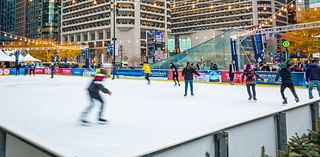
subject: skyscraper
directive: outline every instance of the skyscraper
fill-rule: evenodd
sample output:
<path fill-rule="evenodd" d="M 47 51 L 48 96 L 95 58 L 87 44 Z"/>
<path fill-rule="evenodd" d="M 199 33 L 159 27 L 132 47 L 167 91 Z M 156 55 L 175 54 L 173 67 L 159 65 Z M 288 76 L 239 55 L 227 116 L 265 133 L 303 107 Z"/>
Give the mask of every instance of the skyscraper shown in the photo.
<path fill-rule="evenodd" d="M 25 36 L 26 34 L 26 27 L 27 13 L 26 15 L 27 11 L 27 0 L 16 0 L 16 22 L 15 20 L 16 25 L 15 30 L 15 34 L 22 36 Z"/>
<path fill-rule="evenodd" d="M 60 14 L 60 5 L 61 1 L 59 0 L 31 0 L 28 2 L 27 15 L 26 36 L 30 38 L 37 38 L 54 39 L 58 40 L 59 38 L 59 28 L 60 22 L 59 24 Z"/>
<path fill-rule="evenodd" d="M 14 0 L 0 0 L 0 30 L 9 33 L 15 33 L 15 22 L 16 16 L 15 18 L 16 10 L 16 1 Z"/>

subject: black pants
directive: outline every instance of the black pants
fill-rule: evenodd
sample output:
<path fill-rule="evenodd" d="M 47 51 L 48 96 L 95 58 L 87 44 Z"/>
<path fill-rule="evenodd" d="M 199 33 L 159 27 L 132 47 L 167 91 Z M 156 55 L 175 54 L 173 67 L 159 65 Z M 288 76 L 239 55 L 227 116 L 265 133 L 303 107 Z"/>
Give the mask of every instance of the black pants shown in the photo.
<path fill-rule="evenodd" d="M 230 83 L 233 83 L 234 79 L 234 73 L 229 73 Z"/>
<path fill-rule="evenodd" d="M 31 74 L 35 75 L 35 70 L 31 69 L 30 69 L 29 73 L 31 76 Z"/>
<path fill-rule="evenodd" d="M 256 99 L 256 92 L 255 88 L 256 84 L 246 84 L 247 90 L 247 92 L 249 96 L 249 98 L 252 98 L 252 96 L 250 88 L 251 87 L 253 95 L 253 98 Z"/>
<path fill-rule="evenodd" d="M 292 83 L 289 83 L 285 84 L 281 84 L 280 90 L 282 98 L 285 100 L 286 98 L 284 94 L 285 89 L 288 87 L 291 91 L 295 98 L 299 98 L 298 97 L 295 91 L 294 85 Z"/>
<path fill-rule="evenodd" d="M 179 82 L 178 75 L 173 75 L 173 79 L 175 83 L 175 86 L 177 83 L 180 84 Z"/>
<path fill-rule="evenodd" d="M 96 100 L 100 102 L 101 106 L 100 105 L 100 110 L 98 115 L 98 119 L 102 118 L 102 116 L 104 108 L 104 102 L 100 95 L 92 94 L 89 93 L 90 99 L 90 103 L 88 107 L 87 107 L 83 113 L 83 118 L 87 118 L 86 117 L 94 106 L 94 100 Z"/>
<path fill-rule="evenodd" d="M 145 74 L 145 78 L 148 82 L 149 84 L 150 82 L 150 78 L 149 80 L 150 75 L 151 74 L 147 73 Z"/>

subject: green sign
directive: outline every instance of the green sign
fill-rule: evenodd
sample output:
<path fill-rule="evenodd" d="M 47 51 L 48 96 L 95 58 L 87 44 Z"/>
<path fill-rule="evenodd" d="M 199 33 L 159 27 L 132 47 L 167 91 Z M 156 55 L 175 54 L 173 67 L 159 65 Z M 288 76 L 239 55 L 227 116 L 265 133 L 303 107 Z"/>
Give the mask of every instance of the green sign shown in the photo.
<path fill-rule="evenodd" d="M 282 44 L 282 46 L 286 48 L 290 46 L 290 42 L 288 41 L 283 41 Z"/>

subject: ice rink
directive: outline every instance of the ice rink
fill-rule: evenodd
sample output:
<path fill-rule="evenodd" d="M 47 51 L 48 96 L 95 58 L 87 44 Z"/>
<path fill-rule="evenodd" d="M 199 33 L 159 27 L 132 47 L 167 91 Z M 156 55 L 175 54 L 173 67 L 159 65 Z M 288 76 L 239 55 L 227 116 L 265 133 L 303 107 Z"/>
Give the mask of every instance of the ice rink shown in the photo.
<path fill-rule="evenodd" d="M 110 122 L 104 125 L 96 124 L 98 105 L 91 113 L 89 119 L 93 124 L 89 126 L 83 126 L 78 122 L 80 114 L 89 103 L 86 90 L 91 78 L 64 76 L 56 76 L 53 80 L 47 76 L 2 76 L 0 80 L 0 126 L 15 130 L 24 135 L 67 156 L 88 157 L 127 157 L 136 156 L 204 134 L 263 115 L 300 104 L 295 102 L 292 95 L 287 88 L 288 105 L 283 106 L 279 86 L 257 86 L 257 102 L 249 102 L 245 86 L 237 85 L 233 86 L 217 84 L 194 84 L 194 96 L 183 97 L 184 91 L 184 83 L 179 87 L 168 81 L 151 81 L 151 85 L 147 85 L 147 80 L 129 80 L 125 79 L 115 80 L 106 79 L 104 85 L 113 92 L 112 96 L 104 96 L 106 101 L 105 116 Z M 307 89 L 303 88 L 296 89 L 301 101 L 308 101 Z"/>

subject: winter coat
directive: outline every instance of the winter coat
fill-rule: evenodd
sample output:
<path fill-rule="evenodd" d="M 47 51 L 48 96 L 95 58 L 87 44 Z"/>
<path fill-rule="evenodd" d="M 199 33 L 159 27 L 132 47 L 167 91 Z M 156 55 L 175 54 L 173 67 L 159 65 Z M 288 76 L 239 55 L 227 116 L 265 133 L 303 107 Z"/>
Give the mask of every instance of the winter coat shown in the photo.
<path fill-rule="evenodd" d="M 246 84 L 256 84 L 256 79 L 258 78 L 262 80 L 265 80 L 259 76 L 254 70 L 255 69 L 247 69 L 245 70 L 244 71 L 242 77 L 242 82 L 244 82 L 244 78 L 246 77 L 246 81 L 245 79 Z M 252 75 L 251 77 L 249 76 Z"/>
<path fill-rule="evenodd" d="M 95 76 L 93 80 L 90 84 L 88 88 L 88 89 L 90 96 L 95 97 L 100 97 L 99 92 L 100 91 L 102 91 L 104 93 L 109 93 L 109 90 L 103 86 L 102 82 L 104 78 L 104 76 L 96 75 L 98 76 Z"/>
<path fill-rule="evenodd" d="M 150 74 L 151 73 L 151 69 L 149 64 L 145 64 L 144 63 L 143 68 L 145 74 Z"/>
<path fill-rule="evenodd" d="M 182 72 L 182 76 L 184 76 L 184 80 L 193 80 L 193 74 L 195 74 L 199 76 L 201 75 L 192 68 L 191 67 L 187 68 L 189 67 L 185 67 Z"/>
<path fill-rule="evenodd" d="M 229 75 L 233 74 L 236 70 L 235 65 L 236 64 L 229 64 Z"/>
<path fill-rule="evenodd" d="M 306 72 L 306 79 L 307 81 L 316 80 L 320 80 L 320 66 L 318 64 L 312 63 L 313 64 L 309 64 Z"/>
<path fill-rule="evenodd" d="M 174 76 L 178 76 L 178 72 L 177 68 L 173 63 L 170 67 L 170 70 L 171 68 Z"/>
<path fill-rule="evenodd" d="M 277 75 L 275 81 L 279 81 L 278 80 L 280 76 L 282 80 L 282 84 L 291 84 L 293 83 L 292 79 L 291 72 L 288 68 L 283 68 L 279 70 Z"/>

